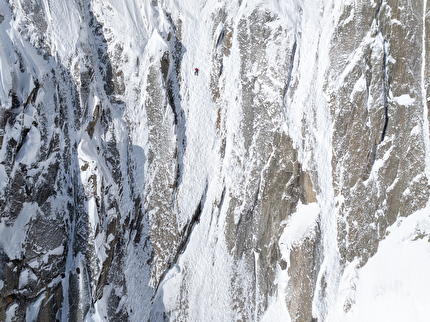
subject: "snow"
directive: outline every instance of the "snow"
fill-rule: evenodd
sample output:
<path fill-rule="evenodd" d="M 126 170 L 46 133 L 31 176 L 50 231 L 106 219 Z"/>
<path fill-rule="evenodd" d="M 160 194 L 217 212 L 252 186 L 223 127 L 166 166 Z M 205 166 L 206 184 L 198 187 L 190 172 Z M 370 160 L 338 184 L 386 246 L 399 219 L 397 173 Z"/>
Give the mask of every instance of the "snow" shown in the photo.
<path fill-rule="evenodd" d="M 297 207 L 297 211 L 288 219 L 286 225 L 280 238 L 279 243 L 280 249 L 284 259 L 289 261 L 289 254 L 284 253 L 284 250 L 289 249 L 309 234 L 313 234 L 313 230 L 316 224 L 320 210 L 318 203 L 312 203 L 305 205 L 300 202 Z"/>
<path fill-rule="evenodd" d="M 282 258 L 287 264 L 287 269 L 290 265 L 290 252 L 293 246 L 299 246 L 302 241 L 307 237 L 312 237 L 315 233 L 315 228 L 320 210 L 318 203 L 312 203 L 305 205 L 299 202 L 296 212 L 291 215 L 283 224 L 284 225 L 283 232 L 278 242 Z M 289 280 L 288 269 L 281 270 L 279 266 L 277 268 L 277 282 L 278 286 L 277 291 L 277 295 L 271 299 L 270 304 L 267 310 L 264 314 L 261 321 L 290 321 L 290 316 L 285 302 L 287 286 Z"/>
<path fill-rule="evenodd" d="M 192 236 L 185 253 L 181 256 L 177 266 L 173 269 L 169 271 L 159 288 L 158 296 L 162 296 L 162 302 L 167 312 L 171 312 L 171 319 L 181 318 L 180 312 L 174 311 L 179 307 L 181 302 L 186 300 L 188 308 L 187 314 L 189 321 L 196 321 L 203 320 L 209 316 L 214 320 L 219 321 L 224 321 L 231 320 L 230 293 L 231 267 L 232 263 L 227 251 L 225 241 L 223 241 L 221 232 L 215 237 L 219 238 L 218 242 L 214 244 L 214 236 L 211 238 L 206 235 L 209 224 L 208 220 L 203 220 L 199 225 L 195 227 L 196 235 Z M 187 289 L 183 288 L 182 281 L 185 276 L 187 277 Z M 181 297 L 184 291 L 188 294 L 187 299 Z M 155 310 L 160 309 L 155 306 Z"/>
<path fill-rule="evenodd" d="M 6 254 L 10 259 L 18 259 L 22 258 L 22 244 L 25 240 L 26 229 L 25 228 L 28 224 L 38 209 L 37 203 L 23 203 L 23 208 L 12 225 L 8 225 L 6 222 L 6 218 L 2 218 L 0 222 L 0 236 L 3 236 L 0 240 L 0 247 Z"/>
<path fill-rule="evenodd" d="M 186 50 L 182 62 L 181 106 L 184 110 L 187 123 L 186 131 L 187 145 L 183 160 L 183 173 L 182 182 L 178 192 L 178 202 L 179 208 L 185 219 L 193 214 L 208 183 L 209 188 L 206 194 L 206 199 L 199 223 L 193 227 L 193 231 L 183 254 L 179 256 L 178 263 L 168 271 L 159 287 L 151 314 L 154 320 L 164 311 L 168 311 L 172 320 L 185 318 L 190 321 L 203 321 L 208 317 L 219 322 L 232 320 L 232 309 L 229 305 L 231 294 L 232 261 L 228 252 L 223 229 L 226 214 L 222 211 L 218 218 L 212 221 L 212 207 L 207 205 L 212 204 L 221 194 L 222 183 L 215 170 L 221 168 L 220 159 L 218 152 L 219 146 L 216 124 L 217 108 L 213 102 L 210 87 L 209 63 L 212 53 L 212 43 L 219 34 L 213 34 L 207 23 L 217 6 L 216 2 L 202 6 L 191 2 L 173 2 L 178 8 L 182 22 L 181 41 Z M 229 113 L 235 115 L 228 118 L 229 125 L 236 130 L 238 122 L 237 106 L 232 105 Z M 233 77 L 231 81 L 235 88 L 237 83 L 237 67 L 231 66 L 226 62 L 225 68 L 231 68 Z M 199 77 L 192 74 L 195 67 L 200 68 Z M 186 311 L 177 311 L 181 306 L 186 306 Z M 229 170 L 231 165 L 227 163 L 225 172 Z M 187 284 L 184 290 L 184 279 Z M 188 295 L 184 299 L 184 291 Z M 233 55 L 236 48 L 232 48 Z"/>
<path fill-rule="evenodd" d="M 51 255 L 56 255 L 58 256 L 63 254 L 64 252 L 64 247 L 65 246 L 61 245 L 57 247 L 56 248 L 49 251 L 44 254 L 42 258 L 43 262 L 48 263 L 50 254 Z"/>
<path fill-rule="evenodd" d="M 413 104 L 415 101 L 414 97 L 413 99 L 409 94 L 404 94 L 402 95 L 397 97 L 393 97 L 393 101 L 397 102 L 400 105 L 408 106 Z"/>
<path fill-rule="evenodd" d="M 4 1 L 0 5 L 0 12 L 4 17 L 4 21 L 1 26 L 0 39 L 0 80 L 1 84 L 0 89 L 0 97 L 4 98 L 8 96 L 8 92 L 6 91 L 10 88 L 12 81 L 12 76 L 9 71 L 10 66 L 13 66 L 14 62 L 14 55 L 12 55 L 12 45 L 11 41 L 6 32 L 4 32 L 3 25 L 12 18 L 10 16 L 10 11 L 8 7 Z"/>
<path fill-rule="evenodd" d="M 274 301 L 273 298 L 267 310 L 262 317 L 260 321 L 263 322 L 270 322 L 277 321 L 290 322 L 291 320 L 290 315 L 287 308 L 285 300 L 285 296 L 278 295 Z M 278 274 L 284 274 L 282 273 L 278 271 Z M 283 287 L 286 288 L 286 285 Z M 282 295 L 286 295 L 284 294 L 282 293 Z"/>
<path fill-rule="evenodd" d="M 45 292 L 42 292 L 35 301 L 34 301 L 27 306 L 26 315 L 26 321 L 30 322 L 31 321 L 36 321 L 38 317 L 39 311 L 43 301 L 44 300 L 46 295 Z"/>
<path fill-rule="evenodd" d="M 169 269 L 155 291 L 149 267 L 142 262 L 149 257 L 140 246 L 126 245 L 124 276 L 128 293 L 122 297 L 121 304 L 134 310 L 129 313 L 132 320 L 157 320 L 166 311 L 172 320 L 207 321 L 228 321 L 240 319 L 232 305 L 234 272 L 245 279 L 249 272 L 231 253 L 225 232 L 228 214 L 226 208 L 219 204 L 219 199 L 226 188 L 224 204 L 228 205 L 234 196 L 242 196 L 245 183 L 239 179 L 249 177 L 255 155 L 246 155 L 243 132 L 243 110 L 240 63 L 241 59 L 237 30 L 241 19 L 250 15 L 256 8 L 276 13 L 278 17 L 268 25 L 274 32 L 283 27 L 291 37 L 285 41 L 286 47 L 270 42 L 266 52 L 269 65 L 276 69 L 278 61 L 287 59 L 293 46 L 297 52 L 291 64 L 291 85 L 296 86 L 287 92 L 282 103 L 276 90 L 284 86 L 272 70 L 266 71 L 272 86 L 258 74 L 258 61 L 249 67 L 249 77 L 255 77 L 254 94 L 262 94 L 267 101 L 284 107 L 284 116 L 272 119 L 292 140 L 303 170 L 319 174 L 312 178 L 317 188 L 317 202 L 297 205 L 296 212 L 282 223 L 283 231 L 278 243 L 282 258 L 289 265 L 291 248 L 314 234 L 316 225 L 322 230 L 322 259 L 313 305 L 313 315 L 322 321 L 398 321 L 405 320 L 424 321 L 430 314 L 428 307 L 430 282 L 427 271 L 430 266 L 429 227 L 429 207 L 397 221 L 390 229 L 390 234 L 381 242 L 377 253 L 361 268 L 358 259 L 342 268 L 339 262 L 337 215 L 343 196 L 335 196 L 332 163 L 332 115 L 325 94 L 327 72 L 331 63 L 328 56 L 335 24 L 347 4 L 354 5 L 354 0 L 346 2 L 253 0 L 223 3 L 217 0 L 161 1 L 141 1 L 93 0 L 89 8 L 100 21 L 109 44 L 108 52 L 113 55 L 116 44 L 123 48 L 125 82 L 145 89 L 147 85 L 147 69 L 155 64 L 170 47 L 166 36 L 173 31 L 165 12 L 170 12 L 174 21 L 181 21 L 181 41 L 184 51 L 181 63 L 180 101 L 186 123 L 171 130 L 173 143 L 181 130 L 187 139 L 181 167 L 181 183 L 172 199 L 178 213 L 178 230 L 190 221 L 204 193 L 200 223 L 195 225 L 183 251 Z M 117 143 L 131 154 L 135 195 L 142 195 L 148 182 L 147 162 L 149 135 L 147 110 L 141 105 L 147 97 L 144 90 L 136 94 L 130 85 L 119 97 L 127 106 L 125 112 L 112 108 L 112 120 L 104 134 L 97 122 L 92 139 L 82 130 L 72 134 L 77 146 L 77 169 L 86 194 L 85 207 L 88 214 L 88 232 L 95 251 L 97 269 L 101 271 L 115 234 L 106 235 L 104 222 L 98 209 L 97 198 L 105 195 L 100 184 L 91 184 L 94 176 L 113 192 L 116 186 L 109 167 L 99 151 L 104 142 L 129 138 L 133 146 L 129 150 L 126 142 Z M 0 9 L 6 20 L 0 25 L 0 103 L 7 105 L 8 90 L 15 84 L 21 101 L 25 102 L 34 87 L 34 79 L 41 79 L 48 64 L 12 25 L 9 7 L 2 1 Z M 88 19 L 87 7 L 82 11 L 77 2 L 58 0 L 41 2 L 47 18 L 47 37 L 54 59 L 74 73 L 75 64 L 83 72 L 85 57 L 94 55 L 94 64 L 98 63 L 95 53 L 84 53 L 83 45 L 94 41 L 83 19 Z M 221 23 L 213 25 L 213 13 L 223 7 L 234 30 L 230 57 L 223 57 L 224 71 L 217 84 L 223 93 L 221 102 L 213 102 L 210 75 L 218 35 L 225 26 Z M 24 207 L 10 227 L 3 217 L 0 223 L 0 246 L 10 259 L 22 257 L 22 247 L 29 222 L 39 210 L 37 203 L 24 203 Z M 22 112 L 22 127 L 7 128 L 6 136 L 19 138 L 22 128 L 29 129 L 15 161 L 30 167 L 37 161 L 44 137 L 33 123 L 37 117 L 35 107 L 30 104 Z M 68 319 L 70 273 L 77 267 L 89 277 L 85 255 L 73 251 L 74 241 L 72 237 L 67 247 L 60 246 L 44 254 L 43 261 L 48 263 L 49 255 L 61 255 L 67 248 L 66 277 L 63 281 L 63 321 Z M 291 321 L 285 299 L 289 278 L 288 271 L 277 267 L 276 291 L 260 321 Z M 79 285 L 81 298 L 93 296 L 94 305 L 86 316 L 85 321 L 106 321 L 109 293 L 123 294 L 111 284 L 104 287 L 103 297 L 97 301 L 82 278 Z M 96 67 L 93 83 L 87 98 L 88 115 L 83 116 L 82 123 L 95 112 L 96 106 L 110 103 L 96 83 L 102 76 Z M 423 135 L 426 151 L 426 173 L 430 181 L 430 147 L 427 100 L 424 94 L 422 128 L 416 125 L 410 133 L 414 136 Z M 364 56 L 361 47 L 352 53 L 343 72 L 335 82 L 338 86 Z M 390 147 L 373 165 L 371 180 L 377 180 L 378 171 L 393 154 Z M 27 308 L 27 320 L 35 320 L 44 297 L 43 293 Z M 418 101 L 407 93 L 391 99 L 401 105 L 412 107 Z M 354 85 L 350 98 L 367 89 L 364 74 Z M 0 163 L 0 192 L 6 188 L 9 180 L 5 166 Z M 19 69 L 18 58 L 13 49 L 23 54 L 23 64 L 29 69 L 23 74 Z M 172 123 L 172 109 L 168 105 L 164 113 L 164 126 Z M 27 269 L 21 273 L 20 286 L 24 287 L 31 278 Z M 129 171 L 124 152 L 120 155 L 123 174 Z M 17 306 L 11 305 L 7 311 L 7 320 L 13 320 Z M 422 93 L 426 88 L 426 67 L 422 64 Z M 226 143 L 224 160 L 219 153 L 223 135 Z M 226 124 L 217 129 L 218 112 L 222 114 Z M 237 225 L 242 210 L 237 207 L 233 220 Z M 72 218 L 70 236 L 74 236 L 77 218 Z M 354 8 L 344 23 L 351 21 L 358 10 Z M 363 41 L 367 46 L 372 39 L 369 32 Z M 119 205 L 124 214 L 133 206 Z M 254 250 L 255 267 L 261 258 Z M 374 43 L 373 50 L 381 50 L 381 43 Z M 200 69 L 199 77 L 192 74 L 195 67 Z M 324 291 L 321 286 L 323 280 L 329 285 Z M 121 198 L 129 192 L 121 189 Z M 36 103 L 43 102 L 42 93 Z M 422 60 L 427 59 L 423 48 Z M 388 190 L 395 188 L 396 180 Z"/>
<path fill-rule="evenodd" d="M 0 195 L 3 195 L 7 186 L 8 182 L 8 177 L 6 172 L 5 167 L 4 165 L 0 164 Z"/>
<path fill-rule="evenodd" d="M 211 99 L 211 93 L 209 88 L 210 78 L 207 62 L 211 60 L 212 36 L 205 24 L 213 9 L 211 6 L 206 6 L 202 10 L 197 6 L 185 3 L 179 12 L 184 12 L 182 28 L 182 43 L 186 50 L 182 63 L 182 75 L 184 75 L 180 94 L 183 99 L 181 103 L 187 122 L 186 134 L 187 140 L 187 148 L 184 155 L 184 163 L 182 184 L 178 192 L 181 212 L 191 215 L 194 211 L 198 202 L 197 196 L 201 196 L 211 171 L 218 166 L 215 161 L 219 158 L 214 150 L 217 134 L 215 126 L 217 117 L 215 104 Z M 195 67 L 199 68 L 199 76 L 195 76 L 192 72 Z"/>
<path fill-rule="evenodd" d="M 15 317 L 16 315 L 16 311 L 19 307 L 18 303 L 13 303 L 13 304 L 8 306 L 6 309 L 6 322 L 11 322 L 16 321 Z"/>
<path fill-rule="evenodd" d="M 389 228 L 389 234 L 380 244 L 378 251 L 361 269 L 357 268 L 357 262 L 350 263 L 343 275 L 340 288 L 345 290 L 339 294 L 336 319 L 332 321 L 427 321 L 430 314 L 430 295 L 428 291 L 430 287 L 430 278 L 427 271 L 430 266 L 430 206 L 404 218 L 400 218 Z M 348 312 L 343 311 L 345 302 L 353 304 Z"/>
<path fill-rule="evenodd" d="M 17 154 L 16 161 L 27 165 L 31 165 L 32 163 L 37 161 L 37 154 L 39 150 L 41 143 L 41 136 L 39 131 L 33 125 L 30 130 L 27 134 L 25 138 L 23 145 Z"/>
<path fill-rule="evenodd" d="M 59 53 L 62 61 L 67 62 L 75 52 L 79 34 L 80 18 L 79 13 L 76 7 L 76 3 L 65 0 L 58 0 L 54 1 L 43 1 L 44 10 L 47 14 L 48 29 L 48 33 L 51 33 L 50 37 L 52 41 L 55 52 Z"/>
<path fill-rule="evenodd" d="M 85 183 L 89 182 L 90 177 L 95 174 L 99 177 L 103 176 L 108 183 L 114 182 L 110 171 L 105 162 L 98 152 L 98 142 L 89 139 L 88 135 L 84 135 L 79 144 L 78 149 L 78 156 L 79 164 L 82 170 L 80 173 L 82 182 Z M 88 191 L 92 191 L 92 187 L 88 187 Z M 94 220 L 93 222 L 95 225 L 96 223 Z M 99 189 L 101 187 L 96 187 Z"/>

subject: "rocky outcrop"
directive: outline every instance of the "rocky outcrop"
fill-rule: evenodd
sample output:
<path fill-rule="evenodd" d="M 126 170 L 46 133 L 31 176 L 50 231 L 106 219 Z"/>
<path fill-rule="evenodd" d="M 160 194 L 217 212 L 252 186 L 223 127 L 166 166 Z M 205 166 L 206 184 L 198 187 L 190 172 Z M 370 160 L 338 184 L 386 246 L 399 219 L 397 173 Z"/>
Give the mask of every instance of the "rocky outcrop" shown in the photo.
<path fill-rule="evenodd" d="M 339 51 L 352 59 L 342 61 L 341 74 L 331 76 L 342 79 L 332 91 L 332 115 L 336 119 L 334 135 L 334 166 L 339 195 L 342 201 L 339 205 L 341 219 L 339 223 L 340 232 L 339 239 L 342 254 L 346 261 L 351 261 L 360 253 L 364 264 L 377 250 L 378 242 L 384 237 L 387 228 L 395 222 L 399 215 L 406 216 L 424 207 L 428 197 L 428 181 L 425 175 L 425 151 L 423 138 L 410 140 L 415 130 L 422 129 L 421 64 L 413 60 L 411 52 L 422 52 L 422 44 L 420 36 L 422 32 L 422 6 L 399 9 L 400 4 L 382 1 L 378 6 L 367 6 L 362 3 L 358 9 L 351 6 L 345 8 L 344 20 L 340 20 L 337 35 L 355 35 L 353 43 L 343 42 L 333 49 L 332 60 L 339 61 Z M 362 25 L 362 29 L 356 29 L 358 19 Z M 410 28 L 405 25 L 414 19 Z M 363 21 L 363 17 L 368 17 L 368 22 Z M 363 11 L 370 13 L 362 15 Z"/>

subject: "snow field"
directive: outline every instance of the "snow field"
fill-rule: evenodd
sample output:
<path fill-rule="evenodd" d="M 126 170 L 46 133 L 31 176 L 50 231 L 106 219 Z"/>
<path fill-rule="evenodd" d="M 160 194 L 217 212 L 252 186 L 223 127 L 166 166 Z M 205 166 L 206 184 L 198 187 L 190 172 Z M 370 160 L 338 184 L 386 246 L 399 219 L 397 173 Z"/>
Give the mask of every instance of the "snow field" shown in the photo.
<path fill-rule="evenodd" d="M 430 314 L 430 296 L 428 291 L 430 287 L 430 279 L 428 275 L 428 269 L 430 265 L 430 209 L 428 205 L 427 207 L 405 218 L 400 218 L 390 227 L 388 236 L 381 242 L 378 251 L 362 268 L 358 269 L 357 262 L 352 262 L 346 267 L 340 283 L 340 292 L 338 296 L 338 300 L 333 317 L 333 321 L 415 321 L 427 321 Z"/>

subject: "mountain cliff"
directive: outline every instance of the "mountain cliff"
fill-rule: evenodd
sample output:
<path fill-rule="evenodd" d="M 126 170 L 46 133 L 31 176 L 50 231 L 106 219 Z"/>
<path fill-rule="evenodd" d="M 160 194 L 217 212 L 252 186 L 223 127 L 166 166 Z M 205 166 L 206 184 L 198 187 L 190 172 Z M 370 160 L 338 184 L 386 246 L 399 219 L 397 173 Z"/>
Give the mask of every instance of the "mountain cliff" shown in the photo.
<path fill-rule="evenodd" d="M 397 0 L 235 0 L 146 0 L 9 0 L 0 2 L 0 321 L 425 321 L 429 315 L 430 219 L 430 147 L 429 126 L 430 88 L 430 1 Z"/>

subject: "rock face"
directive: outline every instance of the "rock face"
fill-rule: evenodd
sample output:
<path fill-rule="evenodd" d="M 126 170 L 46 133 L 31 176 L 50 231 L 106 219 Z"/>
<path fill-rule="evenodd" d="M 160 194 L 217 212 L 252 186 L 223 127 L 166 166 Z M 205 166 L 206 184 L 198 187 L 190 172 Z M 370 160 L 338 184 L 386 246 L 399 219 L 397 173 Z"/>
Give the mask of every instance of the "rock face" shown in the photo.
<path fill-rule="evenodd" d="M 249 1 L 104 0 L 10 0 L 0 5 L 0 321 L 332 321 L 361 320 L 365 297 L 386 296 L 393 284 L 404 285 L 397 275 L 375 291 L 366 289 L 366 277 L 377 262 L 389 255 L 391 242 L 418 255 L 404 270 L 425 264 L 430 252 L 430 147 L 428 111 L 430 104 L 430 2 L 425 0 L 319 1 Z M 430 313 L 426 303 L 406 317 L 419 320 Z M 400 299 L 411 290 L 399 287 L 391 292 Z M 423 288 L 430 286 L 430 280 L 426 274 L 418 275 Z M 198 77 L 192 73 L 195 67 L 201 69 Z M 403 268 L 406 257 L 398 257 Z"/>

